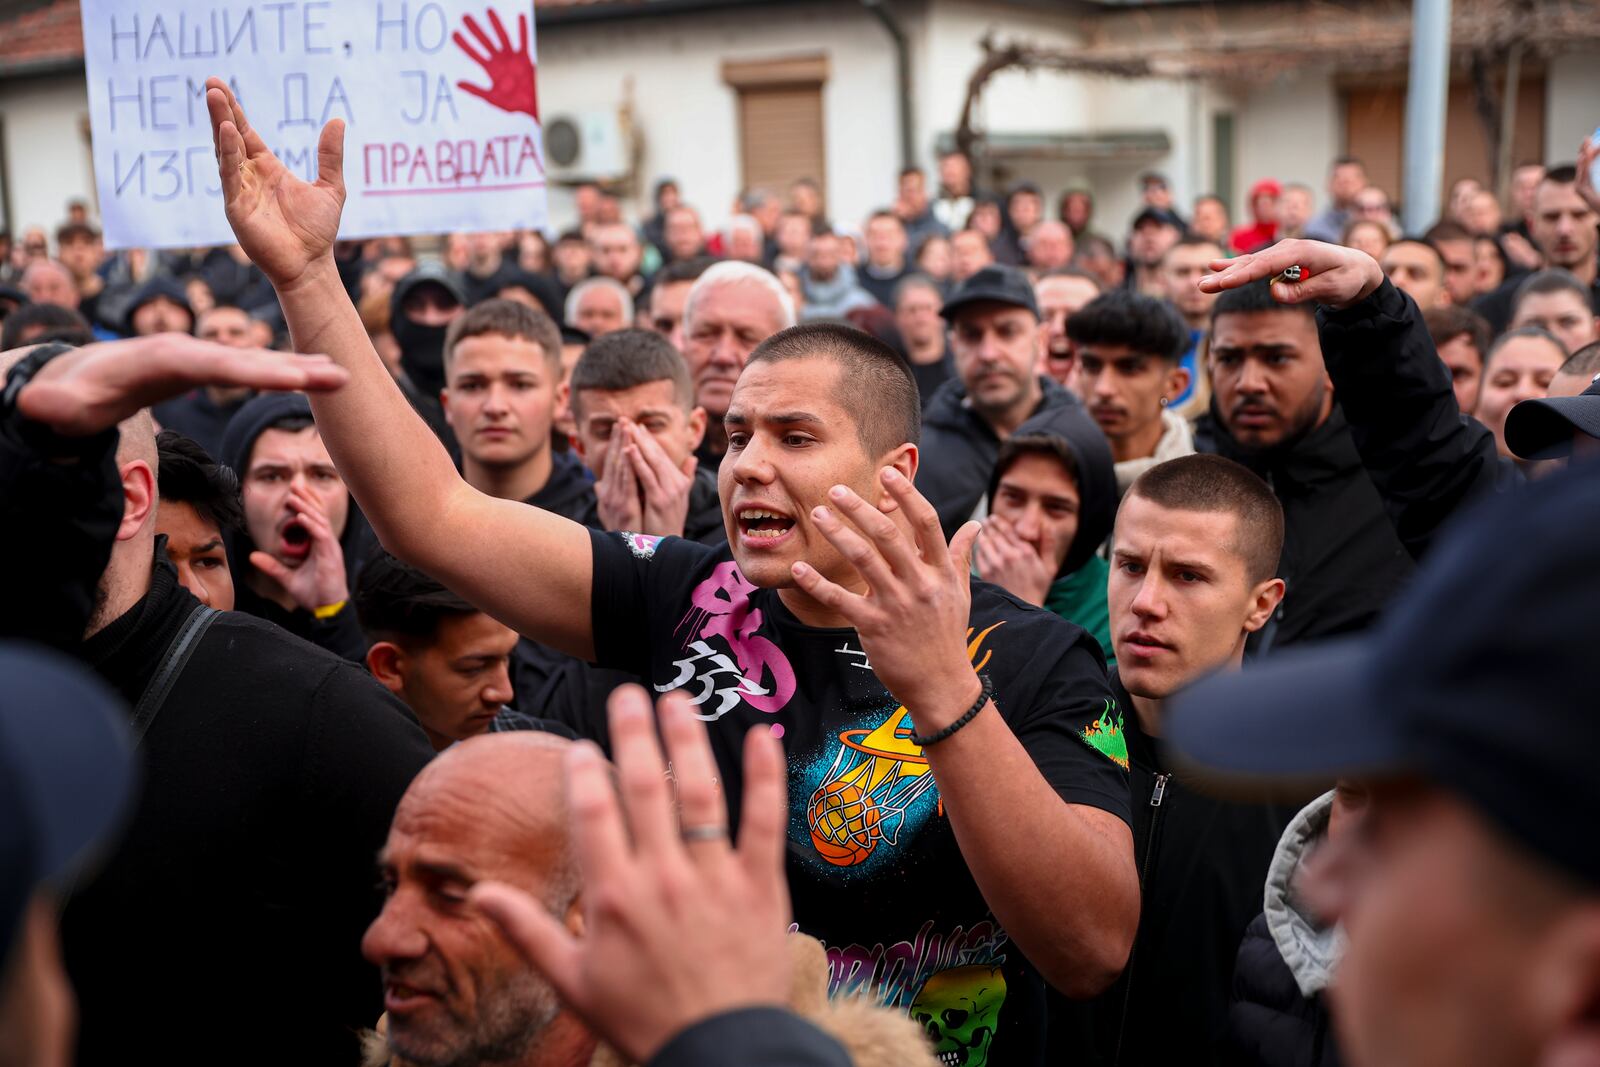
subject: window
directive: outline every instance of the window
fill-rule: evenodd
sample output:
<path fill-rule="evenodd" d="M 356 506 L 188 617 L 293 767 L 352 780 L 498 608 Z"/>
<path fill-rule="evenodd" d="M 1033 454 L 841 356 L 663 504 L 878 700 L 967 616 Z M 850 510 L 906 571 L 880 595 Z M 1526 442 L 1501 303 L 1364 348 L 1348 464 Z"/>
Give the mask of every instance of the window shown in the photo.
<path fill-rule="evenodd" d="M 738 93 L 738 121 L 743 187 L 780 191 L 793 181 L 805 177 L 817 182 L 826 202 L 825 136 L 821 94 L 828 75 L 828 63 L 823 55 L 763 61 L 724 63 L 723 80 Z"/>

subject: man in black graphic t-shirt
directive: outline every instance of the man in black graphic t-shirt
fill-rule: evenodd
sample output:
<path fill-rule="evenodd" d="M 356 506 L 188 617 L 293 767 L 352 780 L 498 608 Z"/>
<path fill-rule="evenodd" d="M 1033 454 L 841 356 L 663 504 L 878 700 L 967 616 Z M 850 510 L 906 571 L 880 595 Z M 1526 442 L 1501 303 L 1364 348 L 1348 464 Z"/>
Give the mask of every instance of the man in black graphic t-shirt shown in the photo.
<path fill-rule="evenodd" d="M 782 739 L 790 764 L 789 882 L 798 927 L 822 940 L 830 953 L 830 991 L 838 996 L 865 992 L 916 1017 L 942 1052 L 967 1052 L 966 1064 L 1036 1063 L 1042 1050 L 1043 982 L 993 915 L 968 870 L 927 755 L 911 739 L 912 717 L 880 683 L 854 629 L 805 626 L 774 590 L 755 587 L 743 576 L 728 547 L 713 550 L 689 541 L 594 532 L 594 634 L 599 661 L 646 677 L 658 693 L 683 688 L 706 718 L 731 811 L 739 811 L 741 743 L 746 729 L 764 726 Z M 1104 670 L 1084 631 L 985 583 L 972 584 L 970 660 L 992 679 L 999 716 L 1061 799 L 1129 817 L 1129 801 L 1118 727 L 1122 715 L 1105 694 Z M 1029 813 L 981 805 L 978 817 L 1024 839 Z"/>
<path fill-rule="evenodd" d="M 927 1031 L 947 1063 L 1037 1063 L 1043 1038 L 1042 975 L 1067 993 L 1085 997 L 1109 985 L 1126 960 L 1139 910 L 1120 723 L 1096 650 L 1080 629 L 969 578 L 974 525 L 946 544 L 931 505 L 914 490 L 919 415 L 914 382 L 893 350 L 850 328 L 815 325 L 784 331 L 760 345 L 738 380 L 724 422 L 730 445 L 718 477 L 729 548 L 593 533 L 552 513 L 477 493 L 429 438 L 373 352 L 330 258 L 342 202 L 340 127 L 331 124 L 319 145 L 319 181 L 307 185 L 281 166 L 218 79 L 207 88 L 228 217 L 242 246 L 272 279 L 299 348 L 326 352 L 351 375 L 342 390 L 312 400 L 332 455 L 386 548 L 524 634 L 589 661 L 637 669 L 658 689 L 685 688 L 714 726 L 730 797 L 740 785 L 729 743 L 754 722 L 784 734 L 790 756 L 792 888 L 797 925 L 827 942 L 835 992 L 862 991 L 904 1007 Z M 406 478 L 394 478 L 396 457 L 405 456 Z"/>

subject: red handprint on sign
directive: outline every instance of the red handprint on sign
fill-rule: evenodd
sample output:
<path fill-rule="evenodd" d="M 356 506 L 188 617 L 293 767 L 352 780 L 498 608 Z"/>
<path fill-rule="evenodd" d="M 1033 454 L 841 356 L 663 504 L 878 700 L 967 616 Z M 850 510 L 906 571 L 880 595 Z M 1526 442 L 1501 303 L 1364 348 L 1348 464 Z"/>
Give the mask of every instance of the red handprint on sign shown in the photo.
<path fill-rule="evenodd" d="M 493 8 L 487 11 L 489 21 L 498 39 L 498 44 L 494 43 L 470 14 L 464 17 L 464 26 L 477 40 L 486 54 L 481 53 L 457 30 L 452 35 L 453 42 L 483 68 L 492 83 L 487 89 L 464 81 L 458 82 L 459 88 L 481 98 L 493 106 L 512 113 L 523 112 L 538 120 L 535 69 L 529 50 L 529 25 L 527 14 L 519 15 L 519 45 L 513 49 L 505 27 Z"/>

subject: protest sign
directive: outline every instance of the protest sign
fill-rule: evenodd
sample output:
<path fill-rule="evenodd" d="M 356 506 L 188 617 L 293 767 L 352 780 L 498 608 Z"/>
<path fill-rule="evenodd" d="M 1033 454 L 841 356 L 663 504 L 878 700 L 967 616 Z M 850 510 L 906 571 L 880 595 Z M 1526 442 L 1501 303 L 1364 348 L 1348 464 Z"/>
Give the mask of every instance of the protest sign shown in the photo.
<path fill-rule="evenodd" d="M 268 146 L 299 177 L 315 181 L 317 137 L 323 124 L 336 117 L 346 123 L 344 174 L 348 193 L 340 237 L 537 227 L 545 221 L 544 169 L 535 77 L 533 6 L 526 0 L 81 0 L 95 175 L 107 244 L 112 248 L 204 246 L 233 241 L 223 210 L 203 86 L 212 74 L 228 82 Z"/>

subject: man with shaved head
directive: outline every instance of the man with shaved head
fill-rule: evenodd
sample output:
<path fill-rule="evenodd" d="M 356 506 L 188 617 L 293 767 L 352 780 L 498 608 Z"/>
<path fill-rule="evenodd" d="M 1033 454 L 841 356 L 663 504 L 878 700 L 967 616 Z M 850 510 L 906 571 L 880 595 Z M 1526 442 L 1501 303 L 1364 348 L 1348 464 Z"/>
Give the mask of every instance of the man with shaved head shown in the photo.
<path fill-rule="evenodd" d="M 142 786 L 119 846 L 76 883 L 62 916 L 63 957 L 80 1003 L 79 1064 L 212 1062 L 220 1057 L 247 1064 L 352 1062 L 356 1034 L 380 1012 L 375 975 L 356 950 L 361 932 L 380 905 L 370 866 L 401 794 L 433 752 L 407 709 L 354 665 L 306 644 L 257 616 L 206 609 L 181 584 L 156 532 L 159 463 L 148 405 L 200 386 L 270 390 L 328 389 L 345 379 L 326 359 L 230 347 L 183 335 L 162 335 L 72 349 L 57 344 L 16 352 L 0 417 L 0 550 L 29 561 L 0 605 L 0 636 L 48 641 L 88 662 L 129 706 L 143 772 Z M 217 976 L 243 973 L 258 990 L 295 990 L 296 1008 L 239 1038 L 239 986 Z"/>
<path fill-rule="evenodd" d="M 407 1064 L 447 1067 L 493 1064 L 503 1067 L 576 1067 L 590 1063 L 596 1040 L 559 999 L 551 986 L 492 922 L 465 904 L 471 886 L 485 879 L 512 885 L 537 898 L 575 934 L 582 933 L 581 886 L 571 846 L 561 767 L 570 741 L 546 733 L 503 733 L 470 738 L 452 747 L 416 776 L 399 804 L 379 863 L 388 900 L 361 942 L 364 955 L 382 971 L 389 1049 Z"/>

